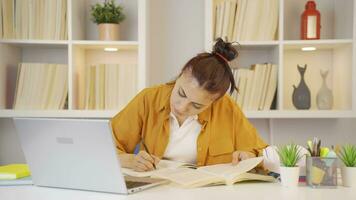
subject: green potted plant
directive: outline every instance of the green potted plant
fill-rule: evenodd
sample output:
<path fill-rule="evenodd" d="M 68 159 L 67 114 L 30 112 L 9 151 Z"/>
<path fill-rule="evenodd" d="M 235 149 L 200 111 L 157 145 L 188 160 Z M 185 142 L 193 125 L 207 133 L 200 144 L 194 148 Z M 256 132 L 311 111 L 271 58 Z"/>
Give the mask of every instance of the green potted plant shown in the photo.
<path fill-rule="evenodd" d="M 287 144 L 289 145 L 285 145 L 277 147 L 277 152 L 279 156 L 281 166 L 280 167 L 280 171 L 281 183 L 283 186 L 290 187 L 294 187 L 298 186 L 299 178 L 299 166 L 297 166 L 298 161 L 302 158 L 300 151 L 301 150 L 298 145 L 294 144 Z"/>
<path fill-rule="evenodd" d="M 356 145 L 346 145 L 341 148 L 341 149 L 337 154 L 340 159 L 344 164 L 344 165 L 341 169 L 343 185 L 347 187 L 356 187 Z"/>
<path fill-rule="evenodd" d="M 123 12 L 123 7 L 115 4 L 114 0 L 105 0 L 104 4 L 99 3 L 95 3 L 97 4 L 91 6 L 91 11 L 92 21 L 97 24 L 98 24 L 99 32 L 99 39 L 102 40 L 119 40 L 119 25 L 125 18 L 125 16 Z"/>

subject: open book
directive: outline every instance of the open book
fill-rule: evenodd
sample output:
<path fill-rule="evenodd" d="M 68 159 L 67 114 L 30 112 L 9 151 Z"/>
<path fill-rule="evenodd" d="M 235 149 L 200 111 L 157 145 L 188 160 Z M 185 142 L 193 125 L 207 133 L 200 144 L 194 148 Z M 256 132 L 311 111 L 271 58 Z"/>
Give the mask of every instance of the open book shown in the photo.
<path fill-rule="evenodd" d="M 161 178 L 169 180 L 183 187 L 189 188 L 205 186 L 210 185 L 215 185 L 222 184 L 231 185 L 237 182 L 252 180 L 270 181 L 272 182 L 276 180 L 273 177 L 256 173 L 250 173 L 249 171 L 256 167 L 263 159 L 263 157 L 258 157 L 241 161 L 238 165 L 226 164 L 220 164 L 208 166 L 200 167 L 195 169 L 190 166 L 181 165 L 177 164 L 174 168 L 173 164 L 165 168 L 161 166 L 166 164 L 164 163 L 154 171 L 148 172 L 137 172 L 136 171 L 137 175 L 143 176 L 143 173 L 147 176 L 150 176 L 154 178 Z M 136 175 L 132 173 L 128 173 L 123 170 L 124 173 L 130 175 L 134 176 Z"/>
<path fill-rule="evenodd" d="M 197 166 L 193 164 L 180 162 L 168 160 L 160 160 L 160 161 L 156 167 L 157 167 L 156 170 L 143 172 L 134 171 L 134 170 L 127 168 L 122 168 L 122 172 L 127 175 L 137 177 L 150 177 L 154 175 L 155 174 L 159 174 L 161 170 L 162 171 L 166 169 L 172 169 L 185 168 L 189 168 L 196 169 L 197 167 Z"/>

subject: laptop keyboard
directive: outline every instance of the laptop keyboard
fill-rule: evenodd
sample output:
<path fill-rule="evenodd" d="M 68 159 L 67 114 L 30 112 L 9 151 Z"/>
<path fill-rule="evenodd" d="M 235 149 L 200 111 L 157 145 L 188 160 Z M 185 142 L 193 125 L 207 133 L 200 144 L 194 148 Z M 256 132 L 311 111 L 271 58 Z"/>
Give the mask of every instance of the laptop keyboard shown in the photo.
<path fill-rule="evenodd" d="M 127 181 L 126 179 L 125 183 L 126 181 L 126 187 L 129 189 L 138 187 L 150 184 L 152 183 L 147 182 L 143 182 L 131 181 Z"/>

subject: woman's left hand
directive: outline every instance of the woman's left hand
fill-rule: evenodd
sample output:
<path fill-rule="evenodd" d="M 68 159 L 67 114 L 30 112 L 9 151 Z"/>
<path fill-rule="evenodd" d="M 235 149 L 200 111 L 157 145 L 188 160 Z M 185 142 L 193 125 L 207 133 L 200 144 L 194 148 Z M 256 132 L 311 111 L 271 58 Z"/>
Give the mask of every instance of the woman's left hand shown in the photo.
<path fill-rule="evenodd" d="M 256 155 L 250 152 L 244 151 L 235 151 L 234 153 L 233 151 L 232 158 L 232 164 L 235 165 L 239 163 L 241 161 L 247 159 L 256 157 Z"/>

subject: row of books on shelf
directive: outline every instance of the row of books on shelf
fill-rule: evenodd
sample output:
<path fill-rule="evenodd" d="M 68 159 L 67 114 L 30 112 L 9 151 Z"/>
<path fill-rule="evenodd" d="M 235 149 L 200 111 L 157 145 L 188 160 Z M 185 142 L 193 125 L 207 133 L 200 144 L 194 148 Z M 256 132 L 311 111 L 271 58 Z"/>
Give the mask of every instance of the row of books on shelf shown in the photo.
<path fill-rule="evenodd" d="M 214 38 L 223 37 L 228 39 L 228 41 L 244 41 L 267 40 L 274 40 L 276 37 L 278 27 L 279 5 L 279 0 L 215 0 L 213 6 L 215 15 L 213 16 L 214 24 Z"/>
<path fill-rule="evenodd" d="M 34 39 L 63 40 L 67 39 L 67 0 L 0 0 L 0 38 L 7 39 Z"/>
<path fill-rule="evenodd" d="M 31 63 L 19 63 L 18 70 L 16 88 L 14 104 L 14 109 L 48 109 L 53 110 L 64 109 L 66 101 L 68 92 L 68 69 L 67 65 L 59 64 Z"/>
<path fill-rule="evenodd" d="M 84 109 L 109 110 L 122 109 L 137 93 L 137 65 L 131 64 L 99 64 L 95 65 L 92 65 L 86 68 L 85 100 Z"/>
<path fill-rule="evenodd" d="M 18 67 L 18 71 L 14 104 L 14 109 L 33 109 L 44 110 L 49 109 L 53 110 L 64 109 L 68 94 L 68 69 L 67 65 L 59 64 L 33 63 L 20 63 Z M 137 93 L 137 65 L 131 64 L 99 64 L 85 67 L 85 88 L 84 103 L 81 109 L 111 110 L 123 108 Z M 269 63 L 252 65 L 250 68 L 242 68 L 233 70 L 235 80 L 238 87 L 238 92 L 233 93 L 232 97 L 240 106 L 244 110 L 270 110 L 275 95 L 277 86 L 277 65 Z"/>
<path fill-rule="evenodd" d="M 14 109 L 56 110 L 63 109 L 66 107 L 68 92 L 68 69 L 67 65 L 58 64 L 36 63 L 20 63 L 18 67 L 17 81 L 16 86 L 14 105 Z M 96 109 L 115 110 L 123 108 L 137 93 L 136 75 L 137 65 L 101 64 L 86 67 L 85 69 L 85 89 L 84 106 L 80 109 Z"/>
<path fill-rule="evenodd" d="M 270 110 L 275 96 L 277 87 L 278 71 L 277 65 L 269 63 L 265 63 L 263 64 L 257 64 L 253 65 L 249 68 L 245 68 L 233 69 L 234 78 L 236 82 L 238 88 L 238 92 L 235 91 L 232 95 L 232 97 L 239 105 L 243 110 Z"/>

